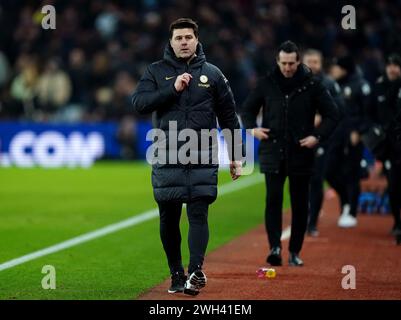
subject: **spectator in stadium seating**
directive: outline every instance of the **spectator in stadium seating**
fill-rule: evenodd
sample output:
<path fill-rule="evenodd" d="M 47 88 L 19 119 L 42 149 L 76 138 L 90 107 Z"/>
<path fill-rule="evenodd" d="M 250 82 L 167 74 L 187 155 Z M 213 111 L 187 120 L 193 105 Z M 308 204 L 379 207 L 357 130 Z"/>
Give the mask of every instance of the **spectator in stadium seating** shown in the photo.
<path fill-rule="evenodd" d="M 107 53 L 102 51 L 95 54 L 93 60 L 90 70 L 89 82 L 93 90 L 94 89 L 106 86 L 111 86 L 114 76 L 114 71 L 111 66 L 111 62 Z"/>
<path fill-rule="evenodd" d="M 131 101 L 132 95 L 137 85 L 135 80 L 127 71 L 121 71 L 117 73 L 112 87 L 104 86 L 95 90 L 95 98 L 93 102 L 94 107 L 91 116 L 92 121 L 113 121 L 118 123 L 118 129 L 116 135 L 116 139 L 121 143 L 121 157 L 124 159 L 134 159 L 136 156 L 136 125 L 137 119 L 136 115 L 132 109 L 132 105 Z"/>
<path fill-rule="evenodd" d="M 45 65 L 43 73 L 39 77 L 36 90 L 37 90 L 38 106 L 38 116 L 43 120 L 57 120 L 57 114 L 61 114 L 63 108 L 69 100 L 71 95 L 71 82 L 67 73 L 61 69 L 61 62 L 56 58 L 51 58 Z"/>
<path fill-rule="evenodd" d="M 166 134 L 166 154 L 174 152 L 185 143 L 172 140 L 177 132 L 170 130 L 170 122 L 176 123 L 178 131 L 192 129 L 200 139 L 202 129 L 212 130 L 217 128 L 216 116 L 222 129 L 228 129 L 234 138 L 235 130 L 240 128 L 235 111 L 235 101 L 227 79 L 217 67 L 207 62 L 202 46 L 198 40 L 198 26 L 192 19 L 182 18 L 173 22 L 170 27 L 170 42 L 166 46 L 163 59 L 148 66 L 137 87 L 132 99 L 135 110 L 140 113 L 153 113 L 154 126 Z M 208 221 L 208 207 L 217 198 L 217 182 L 218 164 L 213 161 L 213 146 L 204 147 L 197 145 L 188 151 L 195 156 L 196 160 L 190 160 L 186 165 L 180 158 L 175 165 L 174 160 L 166 159 L 166 163 L 154 163 L 152 170 L 152 180 L 154 195 L 159 207 L 160 217 L 160 234 L 172 277 L 172 283 L 168 293 L 182 292 L 196 296 L 206 283 L 206 277 L 202 269 L 209 236 Z M 183 202 L 186 203 L 189 226 L 188 242 L 190 253 L 190 260 L 188 268 L 188 280 L 185 274 L 181 257 L 181 237 L 179 225 Z M 239 177 L 241 168 L 241 161 L 235 161 L 239 147 L 228 142 L 229 150 L 234 148 L 233 153 L 229 152 L 231 173 L 233 181 Z M 176 144 L 176 148 L 169 149 L 170 143 Z M 203 159 L 201 163 L 199 157 Z"/>
<path fill-rule="evenodd" d="M 10 119 L 19 118 L 23 116 L 24 112 L 23 108 L 23 104 L 15 99 L 12 98 L 9 88 L 10 86 L 11 72 L 10 65 L 7 58 L 1 50 L 0 52 L 0 119 Z"/>
<path fill-rule="evenodd" d="M 292 210 L 291 238 L 289 244 L 289 266 L 302 266 L 303 262 L 299 256 L 302 247 L 307 226 L 309 202 L 309 185 L 314 163 L 314 149 L 318 142 L 327 139 L 335 128 L 338 120 L 338 111 L 333 99 L 319 79 L 313 75 L 309 68 L 301 63 L 299 49 L 293 42 L 287 41 L 279 46 L 276 57 L 277 64 L 268 75 L 260 79 L 255 88 L 249 95 L 242 106 L 241 116 L 245 129 L 252 129 L 255 137 L 260 140 L 259 151 L 260 171 L 265 174 L 265 178 L 267 193 L 266 197 L 265 224 L 271 250 L 266 260 L 270 265 L 277 266 L 282 265 L 281 246 L 283 192 L 285 180 L 288 175 Z M 314 118 L 317 111 L 323 117 L 320 126 L 314 128 Z M 263 117 L 261 127 L 257 127 L 256 118 L 261 109 Z"/>
<path fill-rule="evenodd" d="M 12 98 L 13 98 L 18 102 L 22 104 L 24 111 L 24 117 L 27 119 L 33 119 L 35 107 L 34 100 L 37 94 L 37 87 L 39 76 L 38 66 L 36 62 L 35 58 L 25 55 L 21 55 L 18 60 L 19 66 L 19 72 L 12 81 L 10 90 Z"/>
<path fill-rule="evenodd" d="M 9 78 L 10 74 L 10 68 L 9 63 L 7 58 L 1 50 L 0 53 L 0 90 L 5 86 Z"/>
<path fill-rule="evenodd" d="M 89 68 L 84 50 L 81 48 L 75 48 L 69 53 L 68 62 L 68 74 L 71 81 L 71 95 L 68 103 L 67 110 L 70 115 L 69 119 L 76 122 L 84 119 L 84 113 L 88 111 L 88 105 L 90 104 L 89 73 Z"/>
<path fill-rule="evenodd" d="M 202 31 L 203 44 L 208 51 L 208 60 L 219 66 L 228 78 L 232 80 L 232 88 L 238 102 L 242 101 L 255 80 L 254 74 L 261 76 L 274 60 L 274 47 L 290 36 L 295 40 L 307 47 L 312 46 L 321 50 L 328 59 L 350 52 L 359 60 L 367 79 L 375 81 L 377 75 L 377 65 L 383 62 L 382 53 L 401 51 L 401 27 L 398 23 L 401 19 L 401 12 L 398 8 L 396 1 L 385 1 L 378 4 L 369 0 L 359 0 L 358 23 L 366 27 L 351 32 L 342 29 L 338 20 L 341 7 L 338 1 L 325 1 L 305 0 L 301 2 L 291 1 L 246 1 L 240 0 L 198 1 L 190 4 L 184 1 L 117 1 L 59 0 L 54 2 L 57 14 L 57 29 L 53 31 L 42 29 L 40 11 L 43 1 L 20 0 L 17 4 L 12 1 L 0 1 L 0 27 L 2 31 L 0 38 L 0 47 L 10 63 L 12 79 L 18 72 L 14 59 L 24 53 L 41 55 L 60 56 L 67 65 L 70 52 L 78 48 L 84 52 L 88 62 L 92 62 L 98 54 L 119 47 L 120 49 L 108 54 L 109 62 L 113 69 L 118 65 L 136 76 L 142 74 L 142 68 L 158 58 L 156 54 L 162 50 L 165 31 L 162 27 L 162 21 L 171 21 L 181 15 L 196 15 L 204 27 Z M 96 88 L 105 84 L 92 86 L 91 76 L 80 82 L 86 82 L 83 90 L 92 97 Z M 84 99 L 77 104 L 83 104 L 88 112 L 92 112 L 91 101 Z M 92 88 L 87 92 L 87 85 Z"/>
<path fill-rule="evenodd" d="M 121 71 L 116 75 L 115 84 L 114 82 L 113 109 L 110 115 L 107 116 L 108 119 L 114 119 L 119 122 L 119 126 L 117 134 L 117 138 L 122 146 L 122 159 L 136 159 L 136 124 L 137 120 L 131 106 L 131 102 L 132 92 L 134 92 L 137 85 L 135 79 L 127 72 Z"/>

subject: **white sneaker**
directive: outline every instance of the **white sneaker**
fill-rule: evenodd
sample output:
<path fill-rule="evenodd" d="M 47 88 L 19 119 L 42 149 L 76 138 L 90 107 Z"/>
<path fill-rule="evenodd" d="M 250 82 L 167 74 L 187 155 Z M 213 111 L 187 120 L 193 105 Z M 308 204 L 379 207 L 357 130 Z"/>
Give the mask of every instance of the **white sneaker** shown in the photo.
<path fill-rule="evenodd" d="M 346 205 L 345 204 L 343 212 L 340 217 L 338 221 L 338 226 L 342 228 L 348 228 L 355 227 L 357 224 L 357 218 L 351 215 L 348 208 L 345 208 Z"/>
<path fill-rule="evenodd" d="M 199 294 L 201 288 L 202 288 L 206 285 L 207 279 L 206 275 L 200 270 L 197 270 L 191 274 L 185 284 L 184 291 L 184 293 L 190 295 L 194 296 Z"/>
<path fill-rule="evenodd" d="M 349 204 L 345 204 L 343 207 L 342 214 L 340 215 L 348 215 L 350 214 L 350 210 L 351 208 Z"/>

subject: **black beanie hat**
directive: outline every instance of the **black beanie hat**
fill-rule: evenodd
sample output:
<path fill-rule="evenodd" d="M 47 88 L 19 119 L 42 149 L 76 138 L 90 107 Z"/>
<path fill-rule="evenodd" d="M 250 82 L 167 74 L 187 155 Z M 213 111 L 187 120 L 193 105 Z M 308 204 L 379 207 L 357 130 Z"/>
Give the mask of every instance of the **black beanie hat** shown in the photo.
<path fill-rule="evenodd" d="M 345 56 L 338 58 L 335 64 L 346 70 L 348 74 L 352 74 L 355 70 L 355 64 L 354 59 L 350 56 Z"/>
<path fill-rule="evenodd" d="M 392 64 L 399 65 L 397 66 L 401 67 L 401 59 L 400 55 L 394 53 L 394 54 L 389 55 L 386 60 L 386 65 Z"/>

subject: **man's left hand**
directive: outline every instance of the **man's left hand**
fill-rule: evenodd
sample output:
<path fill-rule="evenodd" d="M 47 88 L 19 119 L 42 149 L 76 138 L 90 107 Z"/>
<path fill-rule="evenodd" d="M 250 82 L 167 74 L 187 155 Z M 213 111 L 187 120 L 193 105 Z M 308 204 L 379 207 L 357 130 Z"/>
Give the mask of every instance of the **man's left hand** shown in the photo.
<path fill-rule="evenodd" d="M 237 179 L 241 176 L 242 170 L 242 165 L 241 161 L 231 161 L 230 164 L 230 172 L 232 180 L 236 180 Z"/>
<path fill-rule="evenodd" d="M 318 144 L 319 140 L 316 137 L 311 135 L 312 136 L 308 136 L 299 141 L 302 148 L 303 147 L 309 148 L 313 148 Z"/>

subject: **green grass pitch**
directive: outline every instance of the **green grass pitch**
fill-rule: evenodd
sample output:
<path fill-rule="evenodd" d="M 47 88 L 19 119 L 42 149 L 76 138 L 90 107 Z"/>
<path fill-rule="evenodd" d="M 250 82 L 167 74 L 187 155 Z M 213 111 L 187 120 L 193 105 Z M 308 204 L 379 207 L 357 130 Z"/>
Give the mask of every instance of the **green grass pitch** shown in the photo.
<path fill-rule="evenodd" d="M 145 163 L 100 162 L 90 169 L 22 169 L 14 168 L 0 169 L 0 264 L 8 261 L 130 217 L 156 207 L 153 197 L 150 181 L 150 166 Z M 159 237 L 158 217 L 140 224 L 44 257 L 39 258 L 0 272 L 0 299 L 133 299 L 149 288 L 161 282 L 169 276 L 165 257 Z M 210 208 L 209 216 L 210 238 L 208 253 L 263 222 L 265 187 L 262 182 L 241 190 L 220 196 Z M 53 265 L 56 269 L 56 290 L 44 290 L 40 284 L 44 276 L 41 272 L 43 265 Z M 188 263 L 188 252 L 186 239 L 188 227 L 184 209 L 181 228 L 183 240 L 182 247 L 184 263 Z M 228 171 L 219 171 L 219 185 L 231 182 Z M 285 206 L 288 207 L 288 196 L 286 191 Z"/>

